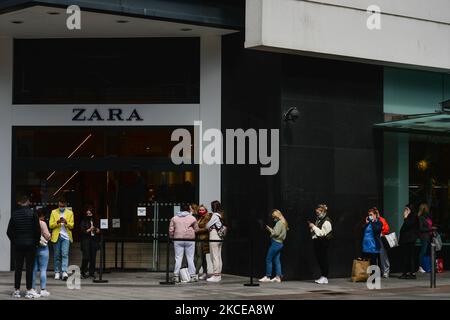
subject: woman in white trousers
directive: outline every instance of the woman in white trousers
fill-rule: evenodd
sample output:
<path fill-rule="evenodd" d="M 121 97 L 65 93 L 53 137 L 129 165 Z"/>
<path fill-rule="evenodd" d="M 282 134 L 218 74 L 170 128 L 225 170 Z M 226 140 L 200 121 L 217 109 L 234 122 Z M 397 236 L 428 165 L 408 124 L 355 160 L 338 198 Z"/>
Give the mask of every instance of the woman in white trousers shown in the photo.
<path fill-rule="evenodd" d="M 219 241 L 224 240 L 218 235 L 218 231 L 222 228 L 223 224 L 224 214 L 220 202 L 216 200 L 211 203 L 212 215 L 211 219 L 207 224 L 206 228 L 210 230 L 209 239 L 214 241 L 210 241 L 209 245 L 210 249 L 210 253 L 213 267 L 213 276 L 207 279 L 207 281 L 212 282 L 221 282 L 222 262 L 222 247 L 223 243 Z"/>

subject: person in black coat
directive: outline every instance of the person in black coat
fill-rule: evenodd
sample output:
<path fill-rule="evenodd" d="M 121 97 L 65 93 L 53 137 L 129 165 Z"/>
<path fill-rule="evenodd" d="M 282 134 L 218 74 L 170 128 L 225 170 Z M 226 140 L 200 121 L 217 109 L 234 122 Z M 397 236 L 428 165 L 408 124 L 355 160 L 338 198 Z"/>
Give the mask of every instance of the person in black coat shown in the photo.
<path fill-rule="evenodd" d="M 80 224 L 81 245 L 82 255 L 82 263 L 81 270 L 82 278 L 89 278 L 87 277 L 95 278 L 95 273 L 96 259 L 97 251 L 99 247 L 99 236 L 100 230 L 98 227 L 98 222 L 94 215 L 92 207 L 88 207 L 85 212 Z M 89 275 L 85 274 L 87 273 L 89 267 Z"/>
<path fill-rule="evenodd" d="M 7 235 L 13 245 L 13 249 L 15 260 L 15 290 L 12 297 L 20 298 L 20 287 L 24 262 L 26 262 L 26 287 L 27 291 L 26 296 L 28 298 L 35 298 L 39 296 L 32 290 L 32 282 L 34 263 L 36 250 L 40 240 L 41 232 L 39 220 L 36 214 L 29 208 L 30 202 L 28 196 L 21 196 L 18 200 L 18 208 L 12 214 L 8 226 Z"/>
<path fill-rule="evenodd" d="M 400 236 L 399 240 L 400 250 L 402 258 L 402 275 L 398 278 L 403 279 L 416 279 L 416 275 L 415 273 L 416 269 L 415 260 L 415 244 L 419 235 L 419 230 L 418 219 L 417 214 L 411 204 L 405 206 L 403 214 L 404 218 L 404 221 L 400 231 Z"/>

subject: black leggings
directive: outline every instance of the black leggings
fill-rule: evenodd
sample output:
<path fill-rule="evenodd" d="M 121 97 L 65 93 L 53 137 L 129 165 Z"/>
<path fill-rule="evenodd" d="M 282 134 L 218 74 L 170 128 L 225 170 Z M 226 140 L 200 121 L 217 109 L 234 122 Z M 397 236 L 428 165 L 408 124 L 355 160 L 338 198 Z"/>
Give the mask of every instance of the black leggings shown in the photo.
<path fill-rule="evenodd" d="M 83 239 L 81 243 L 82 255 L 82 260 L 81 273 L 84 275 L 87 271 L 89 265 L 89 275 L 94 275 L 96 266 L 96 259 L 97 251 L 99 246 L 98 242 L 94 239 Z"/>
<path fill-rule="evenodd" d="M 326 277 L 327 279 L 329 271 L 328 249 L 329 245 L 329 241 L 324 239 L 315 239 L 314 241 L 313 239 L 315 255 L 319 265 L 321 273 L 321 276 Z"/>
<path fill-rule="evenodd" d="M 32 282 L 34 263 L 36 251 L 36 246 L 28 246 L 26 247 L 16 247 L 14 252 L 15 254 L 15 288 L 16 290 L 20 289 L 24 261 L 26 261 L 26 289 L 31 291 L 32 287 Z"/>
<path fill-rule="evenodd" d="M 402 258 L 402 271 L 404 274 L 409 273 L 415 273 L 417 269 L 416 270 L 415 255 L 415 244 L 413 243 L 406 243 L 408 244 L 404 244 L 400 245 L 400 247 Z"/>

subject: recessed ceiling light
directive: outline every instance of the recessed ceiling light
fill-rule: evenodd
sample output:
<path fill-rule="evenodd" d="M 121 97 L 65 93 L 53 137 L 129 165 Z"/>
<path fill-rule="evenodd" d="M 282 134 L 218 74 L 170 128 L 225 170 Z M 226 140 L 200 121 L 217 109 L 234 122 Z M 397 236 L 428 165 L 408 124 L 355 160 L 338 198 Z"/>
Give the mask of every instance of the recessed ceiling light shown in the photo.
<path fill-rule="evenodd" d="M 16 21 L 11 21 L 11 23 L 16 24 L 22 24 L 23 22 L 24 21 L 14 20 Z"/>
<path fill-rule="evenodd" d="M 188 31 L 192 31 L 192 29 L 190 28 L 184 28 L 180 29 L 180 31 L 187 32 Z"/>
<path fill-rule="evenodd" d="M 121 24 L 126 23 L 130 22 L 127 20 L 126 20 L 119 20 L 115 21 L 118 23 L 123 23 Z"/>
<path fill-rule="evenodd" d="M 47 12 L 47 14 L 52 15 L 60 15 L 60 12 Z"/>

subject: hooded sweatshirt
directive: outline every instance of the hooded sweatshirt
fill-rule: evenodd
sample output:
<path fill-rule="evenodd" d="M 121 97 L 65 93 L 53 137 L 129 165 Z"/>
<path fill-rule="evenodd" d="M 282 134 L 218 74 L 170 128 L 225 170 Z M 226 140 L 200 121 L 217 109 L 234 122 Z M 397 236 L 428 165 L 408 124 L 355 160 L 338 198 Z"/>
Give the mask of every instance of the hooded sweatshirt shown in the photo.
<path fill-rule="evenodd" d="M 197 221 L 190 212 L 183 211 L 177 213 L 170 221 L 169 230 L 169 234 L 170 238 L 177 239 L 195 239 L 195 234 L 199 229 Z"/>

